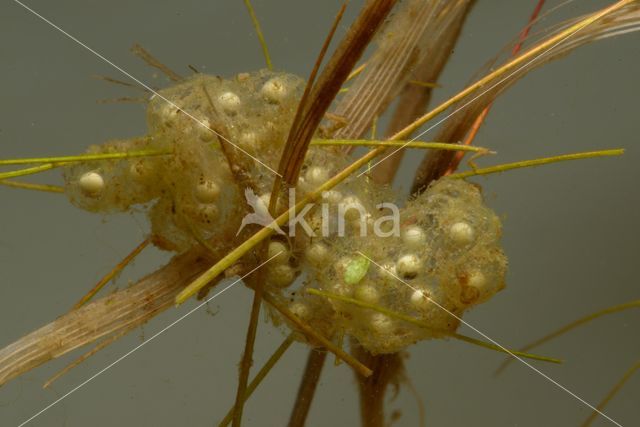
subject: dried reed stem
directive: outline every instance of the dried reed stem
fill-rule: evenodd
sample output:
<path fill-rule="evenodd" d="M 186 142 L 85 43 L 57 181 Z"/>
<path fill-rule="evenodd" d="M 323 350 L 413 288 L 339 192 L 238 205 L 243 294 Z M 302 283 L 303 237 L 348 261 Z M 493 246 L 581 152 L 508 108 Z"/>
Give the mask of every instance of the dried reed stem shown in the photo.
<path fill-rule="evenodd" d="M 142 279 L 135 285 L 102 298 L 64 315 L 50 323 L 21 338 L 0 351 L 0 385 L 50 360 L 61 356 L 77 348 L 121 330 L 131 328 L 144 323 L 161 312 L 172 306 L 176 295 L 186 284 L 210 265 L 211 259 L 204 256 L 199 248 L 176 257 L 165 266 Z"/>

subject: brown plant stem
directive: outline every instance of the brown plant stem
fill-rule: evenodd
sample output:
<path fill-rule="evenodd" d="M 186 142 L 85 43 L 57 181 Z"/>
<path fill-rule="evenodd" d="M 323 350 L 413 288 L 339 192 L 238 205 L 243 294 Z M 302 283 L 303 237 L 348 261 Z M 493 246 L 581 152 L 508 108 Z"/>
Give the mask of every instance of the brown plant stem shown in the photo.
<path fill-rule="evenodd" d="M 290 418 L 288 427 L 303 427 L 310 409 L 324 364 L 328 353 L 322 349 L 320 350 L 312 348 L 309 352 L 305 369 L 298 391 L 297 396 Z"/>
<path fill-rule="evenodd" d="M 324 115 L 351 71 L 378 29 L 395 4 L 397 0 L 375 0 L 367 3 L 319 77 L 317 83 L 305 90 L 304 102 L 301 103 L 280 160 L 278 170 L 281 175 L 276 177 L 269 208 L 270 212 L 276 213 L 278 193 L 282 181 L 292 186 L 296 184 L 303 161 L 312 137 Z M 254 282 L 254 296 L 243 356 L 241 361 L 239 378 L 234 411 L 233 426 L 240 427 L 241 423 L 245 392 L 250 370 L 260 308 L 263 296 L 263 273 L 261 270 Z M 331 39 L 344 12 L 344 6 L 336 18 L 327 39 Z M 265 241 L 259 250 L 261 260 L 266 253 L 267 246 Z M 321 49 L 320 59 L 324 56 L 328 42 Z M 314 70 L 312 77 L 316 76 Z"/>
<path fill-rule="evenodd" d="M 312 345 L 318 345 L 324 347 L 336 355 L 340 359 L 351 366 L 354 371 L 360 375 L 365 376 L 369 376 L 373 373 L 367 366 L 335 344 L 327 338 L 316 332 L 313 328 L 302 321 L 296 316 L 277 302 L 275 298 L 268 293 L 263 293 L 264 300 L 279 312 L 299 329 L 312 343 Z"/>
<path fill-rule="evenodd" d="M 538 0 L 538 1 L 531 15 L 527 24 L 523 29 L 518 37 L 518 41 L 511 51 L 511 56 L 516 56 L 520 51 L 533 25 L 536 21 L 545 3 L 545 0 Z M 471 145 L 485 120 L 492 106 L 492 102 L 491 101 L 476 118 L 464 141 L 464 145 Z M 453 158 L 447 171 L 446 174 L 454 173 L 463 157 L 464 156 L 457 153 Z"/>
<path fill-rule="evenodd" d="M 253 363 L 253 354 L 255 339 L 257 332 L 259 315 L 263 296 L 263 289 L 264 273 L 261 269 L 253 282 L 254 286 L 254 297 L 252 303 L 249 326 L 247 332 L 244 349 L 240 364 L 238 384 L 235 403 L 233 411 L 233 418 L 232 427 L 240 427 L 241 423 L 249 375 L 251 367 Z M 258 248 L 259 258 L 263 259 L 267 249 L 266 241 Z"/>
<path fill-rule="evenodd" d="M 239 427 L 241 423 L 244 406 L 244 403 L 247 397 L 247 390 L 249 374 L 253 363 L 253 353 L 258 326 L 258 322 L 264 290 L 263 285 L 265 278 L 265 273 L 264 269 L 259 269 L 255 277 L 250 278 L 246 283 L 254 290 L 254 294 L 247 331 L 243 353 L 240 361 L 238 383 L 233 411 L 232 426 Z M 265 262 L 268 248 L 268 242 L 266 239 L 257 249 L 256 254 L 258 259 Z"/>
<path fill-rule="evenodd" d="M 472 1 L 461 5 L 461 10 L 456 11 L 458 17 L 449 24 L 448 30 L 444 32 L 437 51 L 423 59 L 412 75 L 413 78 L 421 81 L 436 82 L 454 50 L 467 16 L 476 1 Z M 386 134 L 390 136 L 398 132 L 420 117 L 424 112 L 431 98 L 433 87 L 413 84 L 412 81 L 408 81 L 400 93 L 399 102 L 388 126 Z M 370 175 L 374 182 L 382 184 L 388 184 L 392 182 L 403 158 L 404 150 L 396 152 L 383 162 L 373 169 Z M 385 154 L 391 154 L 394 149 L 388 149 Z"/>
<path fill-rule="evenodd" d="M 294 333 L 290 333 L 278 348 L 271 356 L 256 375 L 247 388 L 244 398 L 244 402 L 250 397 L 258 386 L 271 370 L 294 341 Z M 234 408 L 231 408 L 226 415 L 224 419 L 220 422 L 219 427 L 225 427 L 232 421 L 232 417 L 234 412 Z"/>
<path fill-rule="evenodd" d="M 346 35 L 340 43 L 311 90 L 308 101 L 305 105 L 296 128 L 292 128 L 283 152 L 278 170 L 283 176 L 284 181 L 291 185 L 295 185 L 300 171 L 301 163 L 294 160 L 304 156 L 311 140 L 325 114 L 357 62 L 377 31 L 384 22 L 397 0 L 373 0 L 367 2 Z"/>
<path fill-rule="evenodd" d="M 373 374 L 368 377 L 356 376 L 359 389 L 360 401 L 361 423 L 362 427 L 385 427 L 384 398 L 389 385 L 398 385 L 404 370 L 403 360 L 399 353 L 373 355 L 359 345 L 355 344 L 353 348 L 354 355 L 372 368 Z"/>
<path fill-rule="evenodd" d="M 132 53 L 140 58 L 144 61 L 150 66 L 156 68 L 162 72 L 170 79 L 175 82 L 183 81 L 183 77 L 176 73 L 167 66 L 158 60 L 139 44 L 137 42 L 132 46 L 131 51 Z"/>
<path fill-rule="evenodd" d="M 622 0 L 593 13 L 534 45 L 527 50 L 468 86 L 460 92 L 422 116 L 407 127 L 393 135 L 392 139 L 404 138 L 424 124 L 454 106 L 455 110 L 428 129 L 433 128 L 448 119 L 448 122 L 436 140 L 443 141 L 456 142 L 462 139 L 477 116 L 493 99 L 527 73 L 551 60 L 559 57 L 589 39 L 598 40 L 599 32 L 606 33 L 609 24 L 603 18 L 613 14 L 632 4 L 633 0 Z M 411 189 L 411 193 L 418 193 L 426 189 L 431 182 L 445 174 L 451 163 L 453 156 L 436 153 L 425 158 L 418 169 Z M 593 24 L 589 34 L 576 36 L 579 32 Z M 458 118 L 452 116 L 459 113 Z"/>
<path fill-rule="evenodd" d="M 603 411 L 606 406 L 609 402 L 622 388 L 625 384 L 640 368 L 640 361 L 638 361 L 631 366 L 619 380 L 609 391 L 602 401 L 598 404 L 597 411 L 595 409 L 580 427 L 590 427 L 595 419 L 601 414 L 598 411 Z"/>

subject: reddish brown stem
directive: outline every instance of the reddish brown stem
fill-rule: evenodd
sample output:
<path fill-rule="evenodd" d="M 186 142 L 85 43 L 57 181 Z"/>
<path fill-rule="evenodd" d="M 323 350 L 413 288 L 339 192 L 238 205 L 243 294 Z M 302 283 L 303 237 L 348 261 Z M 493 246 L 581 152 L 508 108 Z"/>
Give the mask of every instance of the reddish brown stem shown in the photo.
<path fill-rule="evenodd" d="M 366 427 L 385 427 L 384 400 L 388 386 L 392 384 L 397 384 L 403 371 L 403 362 L 400 353 L 373 355 L 364 349 L 356 345 L 354 351 L 355 355 L 374 371 L 370 377 L 355 376 L 358 382 L 360 398 L 361 426 Z"/>
<path fill-rule="evenodd" d="M 521 32 L 518 41 L 511 51 L 511 56 L 516 56 L 521 50 L 522 46 L 539 14 L 544 6 L 545 0 L 539 0 L 530 17 L 527 25 Z M 492 106 L 490 102 L 481 113 L 477 116 L 469 133 L 465 139 L 464 145 L 471 145 L 484 121 Z M 455 171 L 464 155 L 464 153 L 460 152 L 455 154 L 453 159 L 446 173 L 447 175 Z"/>
<path fill-rule="evenodd" d="M 288 427 L 303 427 L 310 409 L 324 364 L 326 359 L 327 353 L 324 349 L 320 350 L 315 349 L 311 349 L 309 353 L 305 370 L 302 380 L 299 387 L 297 397 L 290 418 Z"/>

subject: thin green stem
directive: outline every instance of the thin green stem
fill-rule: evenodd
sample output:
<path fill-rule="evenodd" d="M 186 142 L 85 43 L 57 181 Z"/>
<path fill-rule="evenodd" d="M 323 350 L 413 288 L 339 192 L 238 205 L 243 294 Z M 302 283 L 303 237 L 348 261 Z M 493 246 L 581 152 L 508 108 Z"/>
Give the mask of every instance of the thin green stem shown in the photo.
<path fill-rule="evenodd" d="M 159 150 L 155 149 L 131 151 L 73 155 L 30 158 L 4 159 L 0 159 L 0 166 L 20 165 L 24 164 L 59 163 L 72 163 L 93 161 L 100 160 L 111 160 L 169 155 L 174 153 L 174 149 Z M 439 142 L 429 142 L 413 141 L 408 143 L 401 141 L 364 140 L 324 139 L 313 139 L 310 145 L 325 146 L 368 146 L 373 147 L 382 146 L 389 147 L 404 146 L 408 148 L 449 150 L 451 151 L 490 152 L 486 148 L 474 146 L 465 146 Z"/>
<path fill-rule="evenodd" d="M 440 142 L 427 142 L 415 141 L 409 142 L 397 141 L 354 139 L 356 140 L 334 139 L 313 139 L 310 145 L 323 146 L 358 146 L 381 147 L 399 147 L 425 149 L 433 149 L 455 151 L 464 151 L 480 153 L 491 153 L 487 148 L 475 146 L 466 146 Z"/>
<path fill-rule="evenodd" d="M 74 305 L 72 309 L 75 310 L 81 307 L 93 298 L 103 287 L 117 276 L 128 265 L 151 243 L 151 239 L 148 238 L 138 245 L 121 261 L 108 273 L 86 294 Z"/>
<path fill-rule="evenodd" d="M 640 308 L 640 300 L 635 300 L 630 302 L 616 305 L 600 310 L 578 319 L 548 334 L 521 348 L 520 351 L 527 351 L 533 348 L 537 347 L 574 329 L 600 317 L 633 308 Z M 494 374 L 497 375 L 504 371 L 513 360 L 512 357 L 504 361 Z"/>
<path fill-rule="evenodd" d="M 43 184 L 37 184 L 22 182 L 6 180 L 0 180 L 0 185 L 16 188 L 32 190 L 54 193 L 64 193 L 65 191 L 63 187 L 59 186 Z"/>
<path fill-rule="evenodd" d="M 597 411 L 594 410 L 581 426 L 582 427 L 589 427 L 592 423 L 600 414 L 604 409 L 609 402 L 622 388 L 625 384 L 640 368 L 640 361 L 638 361 L 631 366 L 614 386 L 610 390 L 597 407 Z"/>
<path fill-rule="evenodd" d="M 530 359 L 554 363 L 563 363 L 559 359 L 516 351 L 503 349 L 499 346 L 469 337 L 461 334 L 435 329 L 430 326 L 423 321 L 407 315 L 393 311 L 377 305 L 361 301 L 356 299 L 311 288 L 306 290 L 307 293 L 332 299 L 337 300 L 382 313 L 390 317 L 398 319 L 412 324 L 424 329 L 430 330 L 437 334 L 444 334 L 458 340 L 488 349 L 503 353 L 512 354 Z"/>
<path fill-rule="evenodd" d="M 617 156 L 624 154 L 624 149 L 612 149 L 608 150 L 603 150 L 587 152 L 576 153 L 529 160 L 510 163 L 483 168 L 477 168 L 473 170 L 451 174 L 447 177 L 461 179 L 476 176 L 497 173 L 515 169 L 539 166 L 564 161 L 577 160 L 591 158 Z"/>
<path fill-rule="evenodd" d="M 57 164 L 49 163 L 38 166 L 7 172 L 0 173 L 0 181 L 3 180 L 17 177 L 30 175 L 35 174 L 53 169 L 58 167 L 63 164 Z"/>
<path fill-rule="evenodd" d="M 268 70 L 273 70 L 273 66 L 269 52 L 267 44 L 258 19 L 250 0 L 244 0 L 245 5 L 249 13 L 255 30 L 261 46 Z"/>
<path fill-rule="evenodd" d="M 173 154 L 173 149 L 160 150 L 154 149 L 142 150 L 122 152 L 114 152 L 91 154 L 92 153 L 85 154 L 65 156 L 30 158 L 12 159 L 0 160 L 0 166 L 28 164 L 51 163 L 55 164 L 64 163 L 70 163 L 85 162 L 99 160 L 107 160 L 159 156 Z"/>

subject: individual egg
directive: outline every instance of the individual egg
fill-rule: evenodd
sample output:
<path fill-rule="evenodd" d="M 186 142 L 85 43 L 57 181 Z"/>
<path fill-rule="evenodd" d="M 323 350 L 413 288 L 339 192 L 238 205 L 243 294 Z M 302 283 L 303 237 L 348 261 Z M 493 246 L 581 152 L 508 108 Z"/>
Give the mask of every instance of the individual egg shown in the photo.
<path fill-rule="evenodd" d="M 289 304 L 289 311 L 297 317 L 304 320 L 310 317 L 311 312 L 307 304 L 301 301 L 297 301 Z"/>
<path fill-rule="evenodd" d="M 215 205 L 207 204 L 203 204 L 198 207 L 197 213 L 198 217 L 197 218 L 200 223 L 207 225 L 213 223 L 218 216 L 219 212 L 217 207 Z"/>
<path fill-rule="evenodd" d="M 268 243 L 268 259 L 275 263 L 283 264 L 288 262 L 290 255 L 288 247 L 283 243 L 279 241 L 275 240 Z"/>
<path fill-rule="evenodd" d="M 195 192 L 195 196 L 198 201 L 202 203 L 213 203 L 218 197 L 220 193 L 220 189 L 218 185 L 212 180 L 201 180 L 196 187 Z"/>
<path fill-rule="evenodd" d="M 199 132 L 199 136 L 202 141 L 205 142 L 209 142 L 213 140 L 216 135 L 214 131 L 212 130 L 210 121 L 207 118 L 200 120 Z"/>
<path fill-rule="evenodd" d="M 264 218 L 269 218 L 270 216 L 269 209 L 269 205 L 271 197 L 271 193 L 269 192 L 263 194 L 259 196 L 256 204 L 251 206 L 254 208 L 256 214 Z"/>
<path fill-rule="evenodd" d="M 84 173 L 80 178 L 78 182 L 80 190 L 84 195 L 89 197 L 96 198 L 100 196 L 104 189 L 105 184 L 103 176 L 96 172 L 93 171 Z"/>
<path fill-rule="evenodd" d="M 359 199 L 355 196 L 346 196 L 342 201 L 339 206 L 339 211 L 343 216 L 345 220 L 350 221 L 354 221 L 360 219 L 362 216 L 368 214 L 364 206 Z"/>
<path fill-rule="evenodd" d="M 267 280 L 269 284 L 274 286 L 278 288 L 283 288 L 288 286 L 294 281 L 295 277 L 295 271 L 292 267 L 287 264 L 279 264 L 270 266 Z"/>
<path fill-rule="evenodd" d="M 335 205 L 336 205 L 342 201 L 343 197 L 342 193 L 340 191 L 334 190 L 330 190 L 322 193 L 322 195 L 323 199 L 327 200 L 330 204 Z"/>
<path fill-rule="evenodd" d="M 395 264 L 391 263 L 385 263 L 380 267 L 379 273 L 382 279 L 386 283 L 391 283 L 398 282 L 398 277 L 397 279 L 398 274 L 397 269 Z"/>
<path fill-rule="evenodd" d="M 376 332 L 380 334 L 387 334 L 391 332 L 394 327 L 394 323 L 392 319 L 388 316 L 382 313 L 377 312 L 370 315 L 370 325 L 372 329 Z"/>
<path fill-rule="evenodd" d="M 411 295 L 410 300 L 411 304 L 418 309 L 422 309 L 426 308 L 429 304 L 429 298 L 427 293 L 421 290 L 415 289 Z"/>
<path fill-rule="evenodd" d="M 159 115 L 165 127 L 172 127 L 178 115 L 179 109 L 173 105 L 169 103 L 163 102 L 163 104 L 159 111 Z"/>
<path fill-rule="evenodd" d="M 416 225 L 412 225 L 407 227 L 402 230 L 402 239 L 404 244 L 411 248 L 420 248 L 424 246 L 426 242 L 426 234 L 422 227 Z"/>
<path fill-rule="evenodd" d="M 324 244 L 320 242 L 316 242 L 308 246 L 305 250 L 305 259 L 311 264 L 317 267 L 324 266 L 329 259 L 330 255 L 328 247 Z"/>
<path fill-rule="evenodd" d="M 363 284 L 355 288 L 354 295 L 355 298 L 366 303 L 375 304 L 380 300 L 380 294 L 378 290 L 373 286 L 369 284 Z"/>
<path fill-rule="evenodd" d="M 450 227 L 448 232 L 450 239 L 454 242 L 459 245 L 465 245 L 471 243 L 475 239 L 475 234 L 474 230 L 472 226 L 466 222 L 459 221 L 455 223 Z"/>
<path fill-rule="evenodd" d="M 256 132 L 250 131 L 244 131 L 240 136 L 238 141 L 241 146 L 246 149 L 253 150 L 258 150 L 259 141 Z"/>
<path fill-rule="evenodd" d="M 261 89 L 261 94 L 270 101 L 278 103 L 283 102 L 287 96 L 289 91 L 287 85 L 283 79 L 279 77 L 274 77 L 269 80 L 265 82 Z"/>
<path fill-rule="evenodd" d="M 229 114 L 234 114 L 238 113 L 241 107 L 241 101 L 238 95 L 232 92 L 228 91 L 224 92 L 218 96 L 218 103 L 225 113 Z"/>
<path fill-rule="evenodd" d="M 318 186 L 326 182 L 329 178 L 328 172 L 325 168 L 318 166 L 313 166 L 308 168 L 305 174 L 305 178 L 306 182 L 313 186 Z"/>
<path fill-rule="evenodd" d="M 396 265 L 396 269 L 400 277 L 406 279 L 410 279 L 415 278 L 418 274 L 420 270 L 421 264 L 420 259 L 414 254 L 408 254 L 402 256 L 397 260 Z"/>

